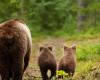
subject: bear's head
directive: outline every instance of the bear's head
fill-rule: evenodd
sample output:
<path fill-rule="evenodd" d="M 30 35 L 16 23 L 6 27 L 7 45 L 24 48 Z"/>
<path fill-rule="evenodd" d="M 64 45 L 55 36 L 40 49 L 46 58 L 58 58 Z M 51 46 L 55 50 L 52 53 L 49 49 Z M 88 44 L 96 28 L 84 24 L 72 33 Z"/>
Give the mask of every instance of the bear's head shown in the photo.
<path fill-rule="evenodd" d="M 64 46 L 64 55 L 72 55 L 76 54 L 76 45 L 70 47 Z"/>
<path fill-rule="evenodd" d="M 47 47 L 41 46 L 39 50 L 40 53 L 51 53 L 52 51 L 52 47 L 51 46 Z"/>

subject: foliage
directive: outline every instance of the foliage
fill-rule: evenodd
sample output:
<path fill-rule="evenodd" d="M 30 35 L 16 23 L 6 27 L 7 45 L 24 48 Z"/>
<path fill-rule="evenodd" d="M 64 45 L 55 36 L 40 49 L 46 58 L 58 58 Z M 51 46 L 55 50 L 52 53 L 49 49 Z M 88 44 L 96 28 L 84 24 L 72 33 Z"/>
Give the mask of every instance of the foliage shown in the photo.
<path fill-rule="evenodd" d="M 56 72 L 57 77 L 60 76 L 64 77 L 62 78 L 67 78 L 68 77 L 68 73 L 64 72 L 66 71 L 60 70 Z"/>
<path fill-rule="evenodd" d="M 77 51 L 77 59 L 80 60 L 90 60 L 94 61 L 95 60 L 100 61 L 100 55 L 99 57 L 100 53 L 100 44 L 98 43 L 96 44 L 87 44 L 79 45 Z"/>
<path fill-rule="evenodd" d="M 90 1 L 88 0 L 84 0 L 87 5 L 85 8 L 81 8 L 78 4 L 78 1 L 74 0 L 42 0 L 28 0 L 30 1 L 22 0 L 1 0 L 0 5 L 0 22 L 4 21 L 8 19 L 15 18 L 23 19 L 28 24 L 30 29 L 32 32 L 32 36 L 37 36 L 42 34 L 42 35 L 46 36 L 50 35 L 51 36 L 58 36 L 63 35 L 68 36 L 64 34 L 66 34 L 70 35 L 74 34 L 78 31 L 78 32 L 80 35 L 80 31 L 84 31 L 85 33 L 85 30 L 89 30 L 89 28 L 91 28 L 95 29 L 100 26 L 100 8 L 100 4 L 99 0 L 94 0 Z M 79 31 L 77 30 L 79 30 L 77 26 L 78 22 L 77 18 L 78 20 L 77 13 L 80 12 L 83 14 L 85 13 L 86 17 L 87 17 L 84 24 L 85 25 L 83 29 Z"/>

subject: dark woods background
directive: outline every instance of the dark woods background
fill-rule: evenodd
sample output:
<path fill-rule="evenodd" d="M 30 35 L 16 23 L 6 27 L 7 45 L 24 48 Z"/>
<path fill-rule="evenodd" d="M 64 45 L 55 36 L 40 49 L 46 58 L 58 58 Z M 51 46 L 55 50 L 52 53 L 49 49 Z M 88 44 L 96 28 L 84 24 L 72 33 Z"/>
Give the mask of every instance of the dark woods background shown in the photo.
<path fill-rule="evenodd" d="M 100 28 L 100 0 L 0 0 L 0 22 L 2 22 L 12 18 L 16 18 L 23 19 L 27 24 L 29 26 L 32 33 L 32 36 L 38 36 L 42 34 L 42 35 L 47 36 L 64 36 L 81 34 L 85 33 L 83 34 L 90 34 L 86 36 L 90 36 L 94 34 L 99 32 Z"/>

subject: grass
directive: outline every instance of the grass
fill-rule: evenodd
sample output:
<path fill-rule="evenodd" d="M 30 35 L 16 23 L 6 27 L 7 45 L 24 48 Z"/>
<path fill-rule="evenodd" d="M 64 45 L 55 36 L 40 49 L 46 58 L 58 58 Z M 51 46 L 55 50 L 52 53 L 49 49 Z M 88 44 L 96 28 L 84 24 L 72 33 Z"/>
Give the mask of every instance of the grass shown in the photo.
<path fill-rule="evenodd" d="M 84 61 L 89 60 L 95 61 L 94 60 L 100 61 L 100 43 L 91 43 L 85 44 L 87 43 L 83 44 L 79 44 L 77 48 L 77 59 L 80 60 L 84 60 L 82 61 L 86 60 Z"/>
<path fill-rule="evenodd" d="M 74 42 L 74 38 L 72 39 L 66 39 L 68 40 L 64 39 L 64 40 L 60 38 L 56 39 L 55 38 L 51 38 L 51 37 L 46 39 L 40 38 L 33 39 L 33 54 L 32 52 L 31 57 L 30 64 L 24 76 L 25 80 L 28 80 L 30 77 L 30 79 L 35 76 L 36 77 L 40 77 L 38 78 L 33 79 L 35 80 L 42 80 L 40 79 L 41 75 L 37 64 L 37 59 L 39 54 L 38 52 L 39 46 L 44 44 L 48 45 L 52 45 L 54 49 L 54 54 L 56 57 L 57 62 L 59 62 L 59 61 L 63 54 L 63 43 L 67 45 L 72 45 L 74 43 L 78 43 L 77 44 L 77 51 L 76 55 L 77 61 L 77 65 L 75 74 L 73 78 L 73 80 L 99 80 L 100 78 L 100 37 L 97 35 L 100 35 L 100 34 L 97 34 L 94 38 L 94 35 L 90 37 L 85 38 L 81 37 L 82 38 L 75 39 L 75 42 Z M 54 78 L 53 80 L 55 80 Z"/>

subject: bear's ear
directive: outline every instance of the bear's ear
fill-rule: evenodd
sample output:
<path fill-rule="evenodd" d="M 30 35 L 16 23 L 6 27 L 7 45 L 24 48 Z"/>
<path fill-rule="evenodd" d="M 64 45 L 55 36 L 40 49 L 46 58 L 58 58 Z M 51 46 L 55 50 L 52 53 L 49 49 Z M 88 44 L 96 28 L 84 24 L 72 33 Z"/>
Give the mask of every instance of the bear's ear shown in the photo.
<path fill-rule="evenodd" d="M 75 52 L 76 50 L 76 45 L 74 45 L 71 47 Z"/>
<path fill-rule="evenodd" d="M 51 46 L 47 48 L 50 49 L 48 50 L 52 51 L 52 47 Z"/>
<path fill-rule="evenodd" d="M 40 47 L 40 51 L 42 51 L 44 48 L 45 47 Z"/>
<path fill-rule="evenodd" d="M 64 50 L 67 50 L 69 48 L 66 46 L 64 46 Z"/>

